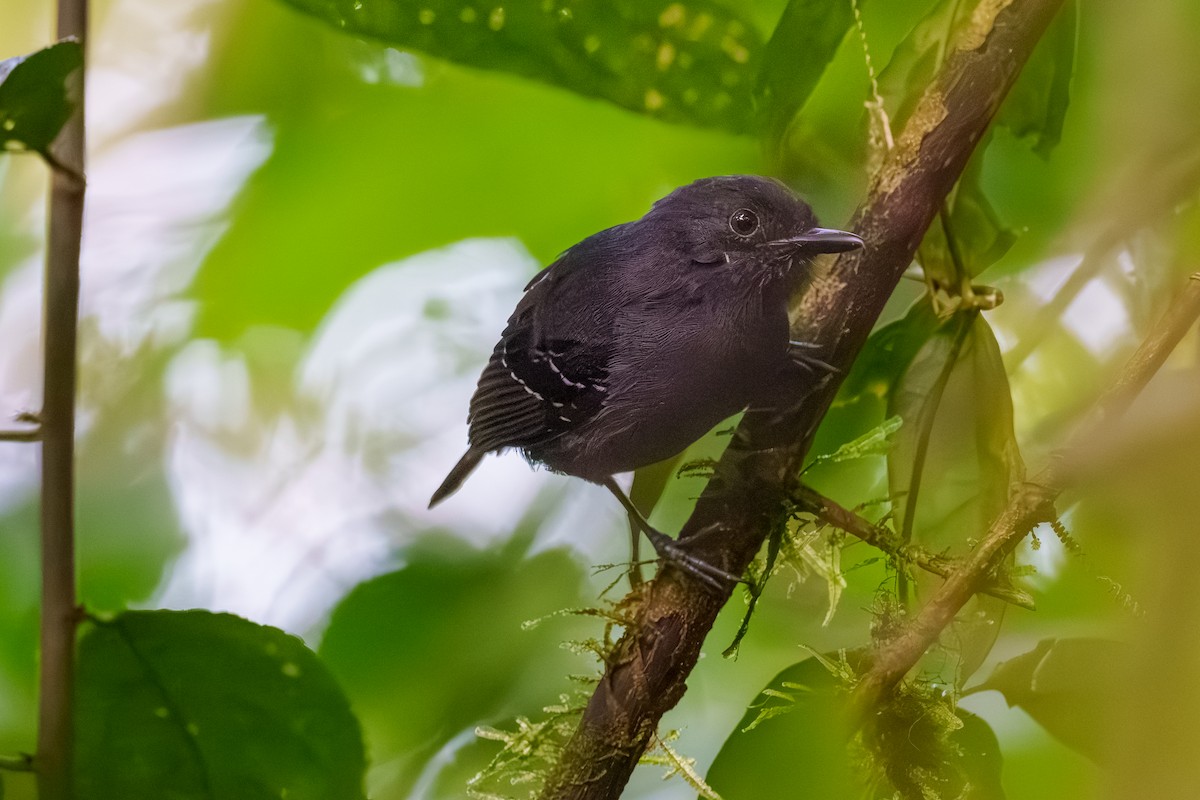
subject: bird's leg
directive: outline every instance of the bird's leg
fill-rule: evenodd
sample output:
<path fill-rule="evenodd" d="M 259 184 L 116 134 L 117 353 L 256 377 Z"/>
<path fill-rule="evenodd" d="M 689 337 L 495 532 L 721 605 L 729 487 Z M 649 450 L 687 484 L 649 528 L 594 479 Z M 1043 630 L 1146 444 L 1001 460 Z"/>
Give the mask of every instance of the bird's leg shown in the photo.
<path fill-rule="evenodd" d="M 670 562 L 717 591 L 724 591 L 726 582 L 736 583 L 741 582 L 742 578 L 708 563 L 692 555 L 678 542 L 650 525 L 612 477 L 603 480 L 603 484 L 617 498 L 628 513 L 630 521 L 644 533 L 662 560 Z"/>
<path fill-rule="evenodd" d="M 644 578 L 641 570 L 640 551 L 640 539 L 641 533 L 637 518 L 631 512 L 628 518 L 630 534 L 630 558 L 628 576 L 630 587 L 635 588 L 643 584 Z"/>
<path fill-rule="evenodd" d="M 798 366 L 805 369 L 811 373 L 815 374 L 819 371 L 829 374 L 838 374 L 841 370 L 816 357 L 814 351 L 823 350 L 823 346 L 815 343 L 791 340 L 788 345 L 788 356 Z"/>

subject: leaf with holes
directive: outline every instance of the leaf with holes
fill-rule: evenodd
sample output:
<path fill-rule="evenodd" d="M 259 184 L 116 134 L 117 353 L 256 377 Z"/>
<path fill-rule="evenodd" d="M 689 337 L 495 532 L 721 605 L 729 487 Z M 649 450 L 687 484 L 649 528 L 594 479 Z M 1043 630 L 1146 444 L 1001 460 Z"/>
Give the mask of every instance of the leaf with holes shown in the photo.
<path fill-rule="evenodd" d="M 241 798 L 245 800 L 350 800 L 363 797 L 364 751 L 359 726 L 343 693 L 320 661 L 297 637 L 230 615 L 196 611 L 135 611 L 92 624 L 80 642 L 77 677 L 76 778 L 78 800 L 135 800 Z"/>
<path fill-rule="evenodd" d="M 20 149 L 45 153 L 73 112 L 77 101 L 68 91 L 67 78 L 83 64 L 82 49 L 75 40 L 64 40 L 28 56 L 13 58 L 0 62 L 0 149 Z"/>
<path fill-rule="evenodd" d="M 762 53 L 762 38 L 747 16 L 736 7 L 710 0 L 616 0 L 599 4 L 575 0 L 519 0 L 503 3 L 462 0 L 286 0 L 289 4 L 351 34 L 368 37 L 474 67 L 514 73 L 614 103 L 628 109 L 673 122 L 747 132 L 754 128 L 752 85 Z"/>

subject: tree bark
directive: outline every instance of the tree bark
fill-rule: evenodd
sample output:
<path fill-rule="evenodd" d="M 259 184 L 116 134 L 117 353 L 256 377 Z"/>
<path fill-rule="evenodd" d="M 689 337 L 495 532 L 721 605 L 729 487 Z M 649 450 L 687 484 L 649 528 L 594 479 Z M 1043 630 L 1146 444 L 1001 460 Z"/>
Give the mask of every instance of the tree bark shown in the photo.
<path fill-rule="evenodd" d="M 971 21 L 907 123 L 849 226 L 866 240 L 865 250 L 836 259 L 829 272 L 803 295 L 795 317 L 794 338 L 823 345 L 825 360 L 842 371 L 825 379 L 786 414 L 747 414 L 681 534 L 695 555 L 734 573 L 742 573 L 773 528 L 786 522 L 789 494 L 818 424 L 920 242 L 1038 40 L 1061 5 L 1063 0 L 981 0 Z M 578 727 L 544 786 L 542 800 L 618 798 L 649 742 L 663 714 L 680 701 L 704 640 L 731 589 L 719 595 L 668 564 L 644 588 L 634 621 L 617 644 Z"/>

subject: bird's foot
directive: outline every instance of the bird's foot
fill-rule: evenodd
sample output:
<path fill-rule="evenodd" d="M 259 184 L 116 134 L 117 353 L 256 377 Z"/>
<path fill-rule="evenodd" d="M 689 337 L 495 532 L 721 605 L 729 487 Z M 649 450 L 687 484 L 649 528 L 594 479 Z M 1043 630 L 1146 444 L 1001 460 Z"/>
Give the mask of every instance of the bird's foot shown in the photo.
<path fill-rule="evenodd" d="M 794 341 L 789 341 L 788 352 L 789 358 L 798 366 L 805 369 L 811 373 L 823 372 L 827 374 L 836 374 L 842 371 L 817 357 L 814 352 L 825 348 L 821 345 L 812 342 Z"/>
<path fill-rule="evenodd" d="M 730 584 L 744 582 L 743 578 L 711 564 L 689 553 L 680 542 L 653 528 L 647 527 L 644 532 L 662 561 L 670 563 L 691 575 L 718 593 L 724 592 Z"/>

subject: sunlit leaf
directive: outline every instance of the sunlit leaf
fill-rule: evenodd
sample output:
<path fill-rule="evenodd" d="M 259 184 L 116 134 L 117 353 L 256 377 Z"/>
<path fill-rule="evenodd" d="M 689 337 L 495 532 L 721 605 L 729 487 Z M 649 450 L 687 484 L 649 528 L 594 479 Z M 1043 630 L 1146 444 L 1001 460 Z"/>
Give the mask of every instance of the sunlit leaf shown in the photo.
<path fill-rule="evenodd" d="M 886 455 L 892 444 L 892 437 L 903 424 L 903 420 L 897 416 L 892 416 L 876 427 L 859 437 L 842 445 L 834 453 L 820 455 L 814 461 L 818 463 L 835 463 L 874 456 Z"/>
<path fill-rule="evenodd" d="M 806 102 L 853 22 L 851 2 L 828 3 L 823 0 L 790 0 L 766 47 L 756 87 L 757 100 L 762 111 L 764 127 L 769 140 L 777 142 L 794 116 Z"/>
<path fill-rule="evenodd" d="M 597 4 L 580 0 L 521 0 L 500 4 L 461 0 L 285 0 L 290 4 L 345 31 L 476 67 L 515 73 L 610 101 L 628 109 L 666 120 L 745 132 L 753 128 L 752 83 L 761 56 L 762 40 L 750 20 L 735 7 L 709 0 L 621 0 Z"/>
<path fill-rule="evenodd" d="M 971 541 L 981 536 L 1006 503 L 1010 482 L 1019 478 L 1022 470 L 1015 440 L 1010 389 L 995 337 L 986 321 L 976 312 L 959 314 L 941 326 L 920 349 L 889 394 L 889 413 L 901 416 L 905 421 L 888 456 L 889 482 L 895 517 L 900 534 L 934 552 L 953 555 L 967 553 Z M 959 622 L 942 641 L 960 652 L 957 680 L 965 680 L 982 662 L 998 634 L 1004 604 L 994 598 L 976 597 L 962 616 L 971 623 Z M 941 579 L 920 575 L 918 587 Z"/>
<path fill-rule="evenodd" d="M 137 611 L 91 625 L 80 643 L 77 683 L 76 793 L 81 800 L 188 798 L 203 800 L 220 797 L 272 800 L 282 797 L 315 800 L 350 800 L 363 797 L 364 752 L 360 730 L 344 695 L 320 661 L 296 637 L 231 615 L 196 611 Z"/>
<path fill-rule="evenodd" d="M 28 56 L 13 58 L 0 62 L 0 149 L 22 149 L 45 153 L 73 112 L 76 101 L 69 93 L 66 81 L 71 74 L 83 65 L 82 47 L 74 40 L 64 40 Z"/>
<path fill-rule="evenodd" d="M 1079 638 L 1075 639 L 1048 639 L 1041 641 L 1034 650 L 1001 663 L 986 680 L 971 691 L 995 690 L 1002 693 L 1010 706 L 1019 706 L 1063 743 L 1098 762 L 1107 760 L 1112 736 L 1111 698 L 1126 691 L 1127 670 L 1133 655 L 1128 645 L 1112 640 Z"/>

